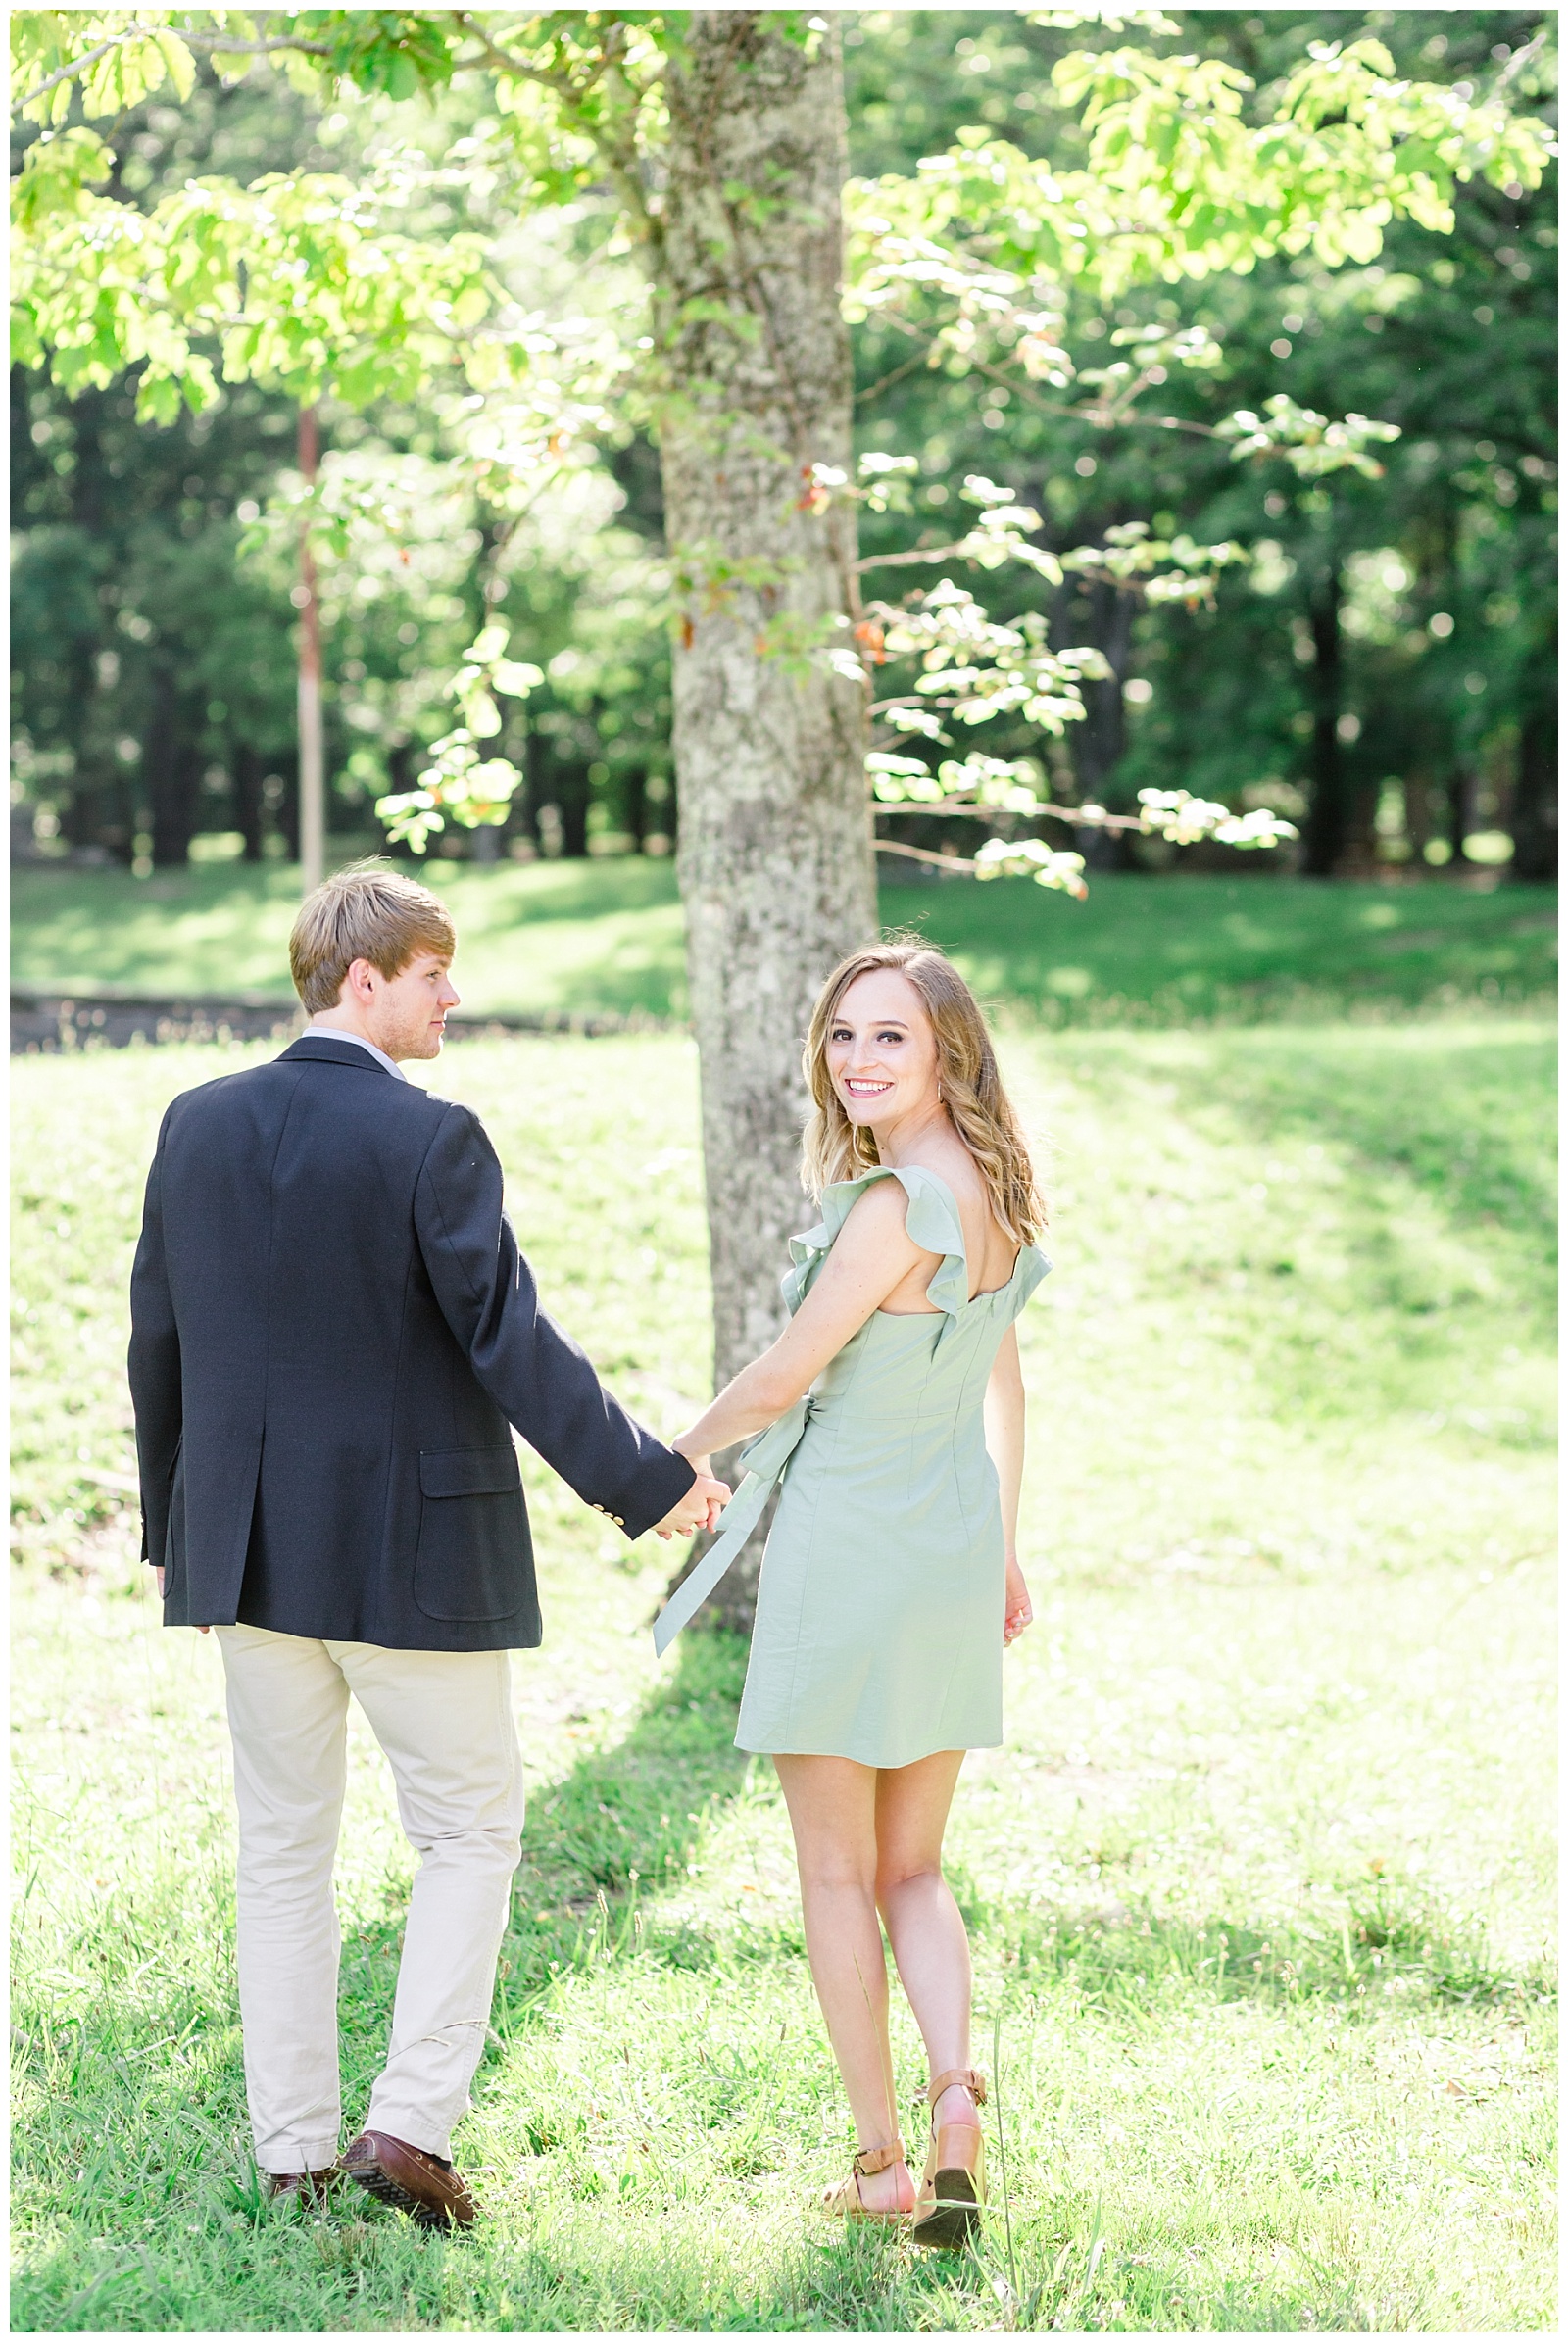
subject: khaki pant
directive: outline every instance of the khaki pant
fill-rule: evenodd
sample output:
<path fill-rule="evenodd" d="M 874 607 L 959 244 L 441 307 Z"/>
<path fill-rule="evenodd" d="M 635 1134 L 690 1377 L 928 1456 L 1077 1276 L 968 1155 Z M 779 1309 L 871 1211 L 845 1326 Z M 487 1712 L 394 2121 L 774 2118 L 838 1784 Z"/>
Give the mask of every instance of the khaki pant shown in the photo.
<path fill-rule="evenodd" d="M 247 2088 L 258 2165 L 267 2173 L 323 2169 L 337 2157 L 341 2117 L 337 2026 L 339 1933 L 331 1880 L 346 1781 L 346 1721 L 350 1691 L 357 1697 L 392 1769 L 403 1829 L 419 1856 L 400 1965 L 389 2052 L 363 2124 L 445 2158 L 486 2038 L 495 1975 L 525 1810 L 520 1762 L 512 1717 L 509 1654 L 410 1651 L 220 1625 L 238 1812 L 238 1971 Z"/>

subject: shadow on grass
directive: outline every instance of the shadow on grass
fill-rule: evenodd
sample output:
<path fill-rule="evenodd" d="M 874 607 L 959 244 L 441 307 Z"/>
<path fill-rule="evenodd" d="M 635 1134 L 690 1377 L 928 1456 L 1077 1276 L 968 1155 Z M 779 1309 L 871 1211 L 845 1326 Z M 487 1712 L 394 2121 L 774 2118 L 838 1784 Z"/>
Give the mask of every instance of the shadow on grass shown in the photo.
<path fill-rule="evenodd" d="M 708 1815 L 740 1792 L 749 1761 L 733 1740 L 747 1655 L 744 1639 L 708 1631 L 682 1636 L 675 1665 L 643 1708 L 628 1735 L 613 1746 L 585 1756 L 563 1781 L 533 1804 L 514 1891 L 513 1925 L 505 1947 L 503 2000 L 514 2007 L 525 2002 L 589 1940 L 605 1951 L 607 1933 L 631 1948 L 630 1907 L 681 1876 Z M 646 1951 L 669 1965 L 702 1965 L 706 1948 L 684 1928 L 660 1927 L 657 1913 L 643 1908 L 637 1936 Z"/>
<path fill-rule="evenodd" d="M 530 1800 L 510 1923 L 502 1947 L 493 2026 L 498 2037 L 514 2030 L 555 1978 L 575 1968 L 635 1953 L 668 1966 L 706 1967 L 715 1954 L 710 1942 L 683 1926 L 663 1923 L 644 1899 L 681 1876 L 709 1813 L 739 1793 L 749 1759 L 732 1744 L 748 1646 L 741 1638 L 709 1631 L 683 1635 L 675 1662 L 621 1741 L 584 1756 L 562 1781 Z M 384 2057 L 406 1909 L 406 1893 L 399 1885 L 382 1913 L 364 1917 L 345 1938 L 340 1984 L 340 2025 L 347 2104 L 369 2085 Z"/>

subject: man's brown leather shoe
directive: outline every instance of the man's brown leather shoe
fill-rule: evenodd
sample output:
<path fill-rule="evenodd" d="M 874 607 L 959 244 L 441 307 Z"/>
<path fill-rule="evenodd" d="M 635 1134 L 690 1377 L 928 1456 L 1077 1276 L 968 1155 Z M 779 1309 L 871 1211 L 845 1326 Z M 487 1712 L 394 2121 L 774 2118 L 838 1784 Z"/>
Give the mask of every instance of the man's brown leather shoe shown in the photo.
<path fill-rule="evenodd" d="M 339 2170 L 382 2203 L 409 2215 L 421 2225 L 436 2227 L 472 2224 L 479 2208 L 450 2165 L 383 2132 L 368 2130 L 350 2143 L 340 2160 Z"/>
<path fill-rule="evenodd" d="M 318 2206 L 323 2205 L 330 2189 L 338 2183 L 340 2174 L 335 2166 L 308 2172 L 266 2173 L 268 2197 L 273 2200 L 286 2196 L 299 2198 Z"/>

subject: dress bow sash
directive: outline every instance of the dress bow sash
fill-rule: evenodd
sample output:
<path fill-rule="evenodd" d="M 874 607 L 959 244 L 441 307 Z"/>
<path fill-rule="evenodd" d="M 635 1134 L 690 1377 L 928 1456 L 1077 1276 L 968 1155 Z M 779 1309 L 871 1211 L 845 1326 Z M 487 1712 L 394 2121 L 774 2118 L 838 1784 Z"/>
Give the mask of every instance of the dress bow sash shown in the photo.
<path fill-rule="evenodd" d="M 812 1408 L 808 1396 L 741 1448 L 740 1459 L 747 1471 L 723 1515 L 720 1535 L 678 1587 L 652 1628 L 657 1654 L 662 1656 L 735 1561 L 757 1526 L 770 1494 L 806 1430 Z"/>

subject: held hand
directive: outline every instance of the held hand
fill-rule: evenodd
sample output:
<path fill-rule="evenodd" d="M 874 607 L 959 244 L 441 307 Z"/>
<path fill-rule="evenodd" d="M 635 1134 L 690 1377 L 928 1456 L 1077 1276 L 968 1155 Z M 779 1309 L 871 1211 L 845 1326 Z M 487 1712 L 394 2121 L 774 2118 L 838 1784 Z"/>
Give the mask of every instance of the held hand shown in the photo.
<path fill-rule="evenodd" d="M 698 1530 L 710 1531 L 716 1527 L 723 1507 L 730 1499 L 730 1487 L 700 1468 L 696 1481 L 683 1498 L 655 1527 L 657 1535 L 665 1539 L 675 1534 L 689 1536 Z"/>
<path fill-rule="evenodd" d="M 1004 1642 L 1007 1646 L 1033 1622 L 1033 1611 L 1028 1589 L 1015 1556 L 1009 1553 L 1006 1562 Z"/>

